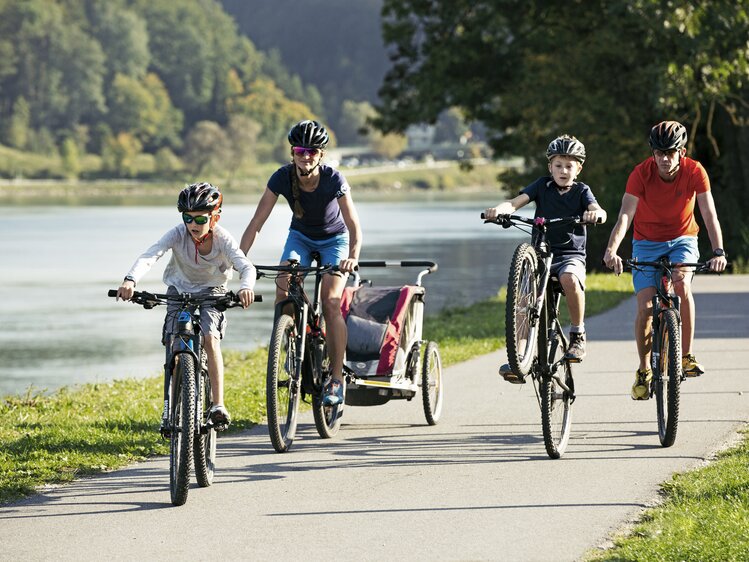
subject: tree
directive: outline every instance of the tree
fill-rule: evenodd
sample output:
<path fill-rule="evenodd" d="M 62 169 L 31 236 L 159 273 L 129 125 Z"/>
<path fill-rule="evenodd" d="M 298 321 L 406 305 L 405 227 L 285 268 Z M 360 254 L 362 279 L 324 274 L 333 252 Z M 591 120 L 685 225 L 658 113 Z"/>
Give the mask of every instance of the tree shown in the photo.
<path fill-rule="evenodd" d="M 182 113 L 172 105 L 168 92 L 157 75 L 150 73 L 141 80 L 120 74 L 116 75 L 110 90 L 110 110 L 109 123 L 115 132 L 130 132 L 147 148 L 154 149 L 164 145 L 175 146 L 179 144 L 179 134 L 183 125 Z"/>
<path fill-rule="evenodd" d="M 60 148 L 60 155 L 62 162 L 63 169 L 67 178 L 77 178 L 80 172 L 81 165 L 80 163 L 78 146 L 73 138 L 69 137 L 64 139 Z"/>
<path fill-rule="evenodd" d="M 30 124 L 30 110 L 29 105 L 23 97 L 19 97 L 15 101 L 10 119 L 8 121 L 6 130 L 4 132 L 4 139 L 7 144 L 13 147 L 20 149 L 26 148 L 29 140 Z"/>
<path fill-rule="evenodd" d="M 652 125 L 665 118 L 682 120 L 691 130 L 693 154 L 710 160 L 701 147 L 717 143 L 718 138 L 746 138 L 747 37 L 749 32 L 745 2 L 672 2 L 667 10 L 659 0 L 641 0 L 627 3 L 605 0 L 576 3 L 575 17 L 559 18 L 558 9 L 544 1 L 495 0 L 385 0 L 383 7 L 383 35 L 392 52 L 392 63 L 380 91 L 382 102 L 375 124 L 384 132 L 402 131 L 410 124 L 435 121 L 442 111 L 452 106 L 460 108 L 469 122 L 478 121 L 484 124 L 492 147 L 498 155 L 522 155 L 528 159 L 529 172 L 504 176 L 505 181 L 518 185 L 545 173 L 544 149 L 549 140 L 562 132 L 573 134 L 585 142 L 589 157 L 581 178 L 592 186 L 600 202 L 613 215 L 618 209 L 626 179 L 633 166 L 648 155 L 647 132 Z M 718 167 L 710 166 L 717 192 L 745 193 L 749 185 L 749 175 L 729 177 L 717 174 Z M 607 228 L 591 232 L 590 255 L 598 257 L 608 236 Z M 728 247 L 744 248 L 734 225 L 723 224 Z M 746 169 L 747 150 L 741 154 L 727 141 L 722 148 L 738 160 L 733 169 Z M 749 212 L 749 203 L 743 202 L 743 213 Z"/>
<path fill-rule="evenodd" d="M 104 170 L 122 177 L 134 177 L 137 173 L 136 158 L 141 151 L 142 146 L 138 140 L 131 134 L 125 132 L 121 132 L 115 136 L 108 139 L 102 151 L 102 162 Z"/>
<path fill-rule="evenodd" d="M 201 176 L 208 170 L 221 171 L 228 157 L 231 147 L 227 134 L 216 122 L 202 121 L 197 123 L 189 132 L 185 141 L 183 162 L 196 179 Z"/>
<path fill-rule="evenodd" d="M 367 125 L 368 120 L 375 117 L 376 112 L 373 106 L 367 101 L 357 102 L 350 100 L 344 100 L 340 114 L 338 133 L 339 140 L 342 145 L 357 145 L 366 142 L 369 132 Z"/>
<path fill-rule="evenodd" d="M 230 117 L 227 128 L 227 132 L 229 144 L 228 157 L 226 161 L 226 170 L 231 177 L 245 164 L 254 161 L 257 148 L 258 138 L 261 131 L 261 125 L 250 118 L 246 116 L 237 114 Z"/>
<path fill-rule="evenodd" d="M 394 158 L 403 152 L 407 145 L 407 140 L 404 135 L 397 133 L 391 133 L 383 134 L 375 131 L 371 136 L 370 140 L 370 144 L 373 150 L 378 154 L 386 158 L 390 159 Z"/>

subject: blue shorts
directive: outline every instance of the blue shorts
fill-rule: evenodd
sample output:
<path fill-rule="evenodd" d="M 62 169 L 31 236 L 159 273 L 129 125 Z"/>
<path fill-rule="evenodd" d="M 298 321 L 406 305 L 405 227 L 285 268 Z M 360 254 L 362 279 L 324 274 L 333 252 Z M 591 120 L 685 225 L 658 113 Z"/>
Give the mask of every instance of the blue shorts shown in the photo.
<path fill-rule="evenodd" d="M 321 265 L 331 264 L 334 265 L 339 265 L 342 260 L 348 258 L 349 244 L 349 236 L 348 232 L 332 236 L 331 238 L 320 240 L 315 240 L 308 237 L 296 230 L 290 229 L 281 259 L 282 263 L 291 259 L 297 259 L 302 266 L 310 266 L 312 261 L 312 252 L 319 252 L 321 257 Z"/>
<path fill-rule="evenodd" d="M 697 262 L 699 258 L 698 240 L 696 236 L 683 236 L 670 241 L 658 242 L 643 240 L 633 240 L 632 249 L 633 258 L 643 261 L 656 261 L 663 256 L 667 256 L 671 262 Z M 636 294 L 647 287 L 658 287 L 657 268 L 645 268 L 645 271 L 637 270 L 632 271 L 633 284 Z"/>

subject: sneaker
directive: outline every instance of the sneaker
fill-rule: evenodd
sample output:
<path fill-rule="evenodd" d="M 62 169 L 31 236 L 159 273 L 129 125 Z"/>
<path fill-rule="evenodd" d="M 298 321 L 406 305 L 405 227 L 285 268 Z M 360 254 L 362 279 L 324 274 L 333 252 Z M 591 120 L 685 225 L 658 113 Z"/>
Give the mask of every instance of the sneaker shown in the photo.
<path fill-rule="evenodd" d="M 524 378 L 519 376 L 512 371 L 510 365 L 506 363 L 500 366 L 499 371 L 500 376 L 504 377 L 504 380 L 513 384 L 524 384 L 525 382 Z"/>
<path fill-rule="evenodd" d="M 687 354 L 682 357 L 682 369 L 685 376 L 692 377 L 696 377 L 704 374 L 704 369 L 702 365 L 697 362 L 695 356 L 692 354 Z"/>
<path fill-rule="evenodd" d="M 642 371 L 638 369 L 636 372 L 636 379 L 631 391 L 631 396 L 633 400 L 648 400 L 650 396 L 650 387 L 652 379 L 652 371 L 649 369 Z"/>
<path fill-rule="evenodd" d="M 338 380 L 332 380 L 323 388 L 323 406 L 335 406 L 341 404 L 344 400 L 343 392 L 344 393 L 343 385 Z"/>
<path fill-rule="evenodd" d="M 209 424 L 214 426 L 217 431 L 223 431 L 231 424 L 231 417 L 227 409 L 222 405 L 213 405 L 208 412 L 208 420 Z"/>
<path fill-rule="evenodd" d="M 585 343 L 585 332 L 575 332 L 570 334 L 570 343 L 564 358 L 573 363 L 580 363 L 586 354 Z"/>

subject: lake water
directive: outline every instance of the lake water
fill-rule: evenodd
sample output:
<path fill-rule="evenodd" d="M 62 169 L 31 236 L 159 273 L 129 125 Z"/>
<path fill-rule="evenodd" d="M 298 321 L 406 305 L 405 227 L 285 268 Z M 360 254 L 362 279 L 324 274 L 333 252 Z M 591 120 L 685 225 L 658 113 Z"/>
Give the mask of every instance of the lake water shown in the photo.
<path fill-rule="evenodd" d="M 11 207 L 0 222 L 0 235 L 3 241 L 0 259 L 0 396 L 25 392 L 31 386 L 35 391 L 55 389 L 66 385 L 159 374 L 164 355 L 160 340 L 164 309 L 149 310 L 106 297 L 108 288 L 116 288 L 136 257 L 180 219 L 173 206 L 158 207 Z M 361 259 L 430 259 L 440 264 L 437 273 L 425 277 L 427 315 L 444 308 L 465 305 L 493 295 L 506 283 L 509 259 L 522 233 L 482 224 L 478 214 L 493 201 L 423 201 L 388 203 L 356 202 L 365 238 Z M 256 292 L 266 295 L 266 303 L 256 303 L 249 310 L 232 309 L 227 312 L 229 323 L 223 349 L 248 350 L 268 343 L 273 313 L 273 287 L 270 281 L 259 280 Z M 287 205 L 278 204 L 249 255 L 254 264 L 277 264 L 291 219 Z M 227 205 L 220 223 L 239 239 L 255 207 L 250 205 Z M 367 269 L 365 276 L 378 285 L 398 285 L 413 282 L 418 269 Z M 163 292 L 161 278 L 168 256 L 164 257 L 139 285 L 138 289 Z M 236 274 L 229 287 L 237 287 Z"/>

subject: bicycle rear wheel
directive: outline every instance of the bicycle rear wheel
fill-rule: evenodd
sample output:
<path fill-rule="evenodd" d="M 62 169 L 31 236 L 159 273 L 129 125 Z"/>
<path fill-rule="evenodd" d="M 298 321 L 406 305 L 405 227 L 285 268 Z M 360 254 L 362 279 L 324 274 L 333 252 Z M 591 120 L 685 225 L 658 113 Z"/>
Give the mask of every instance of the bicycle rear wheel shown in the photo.
<path fill-rule="evenodd" d="M 201 349 L 201 375 L 197 378 L 198 387 L 197 397 L 198 401 L 197 406 L 199 414 L 200 425 L 196 429 L 194 447 L 194 459 L 196 478 L 200 487 L 207 487 L 211 485 L 214 477 L 217 440 L 217 433 L 213 426 L 207 423 L 209 410 L 212 404 L 211 393 L 211 385 L 205 362 L 205 351 Z"/>
<path fill-rule="evenodd" d="M 424 354 L 421 383 L 423 407 L 426 419 L 429 425 L 436 425 L 441 415 L 443 399 L 442 368 L 438 345 L 434 342 L 430 341 L 427 345 Z"/>
<path fill-rule="evenodd" d="M 512 371 L 517 375 L 524 377 L 530 373 L 536 354 L 536 336 L 538 328 L 537 320 L 532 318 L 532 309 L 538 293 L 537 264 L 537 257 L 534 249 L 529 243 L 523 243 L 517 247 L 512 258 L 507 289 L 506 316 L 506 338 L 508 361 Z"/>
<path fill-rule="evenodd" d="M 539 388 L 541 405 L 542 429 L 546 451 L 550 458 L 557 459 L 563 455 L 568 444 L 571 428 L 572 403 L 574 399 L 574 383 L 570 362 L 563 359 L 552 376 L 542 375 Z M 549 364 L 554 365 L 564 354 L 564 346 L 558 336 L 550 343 Z M 564 385 L 560 384 L 560 380 Z"/>
<path fill-rule="evenodd" d="M 172 503 L 177 506 L 182 505 L 186 502 L 188 494 L 193 450 L 193 436 L 195 429 L 195 368 L 193 356 L 183 353 L 177 356 L 174 374 L 172 378 L 170 445 L 170 491 Z"/>
<path fill-rule="evenodd" d="M 340 428 L 344 404 L 340 404 L 335 406 L 327 406 L 323 404 L 323 394 L 324 374 L 330 373 L 330 362 L 327 349 L 327 343 L 323 338 L 320 343 L 316 344 L 322 347 L 316 350 L 310 349 L 310 356 L 314 357 L 314 361 L 318 364 L 314 367 L 319 375 L 319 391 L 315 387 L 312 399 L 313 415 L 317 431 L 321 438 L 332 438 L 337 434 Z"/>
<path fill-rule="evenodd" d="M 266 388 L 266 398 L 268 426 L 271 441 L 275 450 L 279 452 L 286 452 L 294 440 L 297 423 L 297 417 L 300 395 L 300 381 L 294 377 L 301 371 L 297 368 L 296 345 L 296 330 L 294 320 L 291 316 L 284 314 L 279 317 L 274 326 L 270 344 L 267 369 Z"/>
<path fill-rule="evenodd" d="M 669 447 L 675 442 L 678 426 L 680 398 L 681 368 L 681 340 L 677 312 L 673 309 L 667 309 L 662 313 L 658 335 L 660 351 L 658 362 L 658 373 L 654 373 L 653 382 L 656 401 L 659 439 L 662 447 Z"/>

